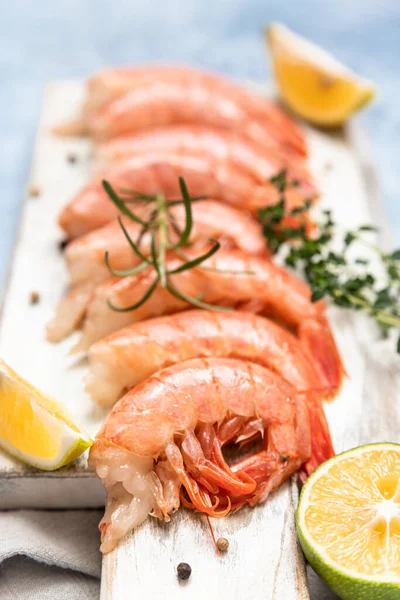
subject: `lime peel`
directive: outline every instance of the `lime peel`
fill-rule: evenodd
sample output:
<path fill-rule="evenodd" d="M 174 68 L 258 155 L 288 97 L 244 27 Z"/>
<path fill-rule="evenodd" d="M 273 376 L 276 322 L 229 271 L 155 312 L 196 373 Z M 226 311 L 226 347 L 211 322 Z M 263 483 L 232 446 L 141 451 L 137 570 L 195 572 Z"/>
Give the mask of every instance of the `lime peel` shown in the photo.
<path fill-rule="evenodd" d="M 400 598 L 400 565 L 397 573 L 393 571 L 393 556 L 375 552 L 381 545 L 389 554 L 393 532 L 391 526 L 392 518 L 400 522 L 400 445 L 386 442 L 363 446 L 345 452 L 324 463 L 312 474 L 303 487 L 296 517 L 297 529 L 301 545 L 308 561 L 319 576 L 344 600 L 372 599 L 377 600 L 394 600 Z M 393 488 L 388 498 L 381 494 L 379 501 L 379 482 L 386 478 Z M 360 549 L 368 551 L 363 555 L 365 560 L 359 562 L 360 569 L 347 567 L 343 562 L 352 562 Z M 374 529 L 382 520 L 386 520 L 385 538 L 382 545 Z M 376 555 L 378 569 L 386 559 L 386 565 L 383 573 L 365 573 L 367 567 L 374 571 L 375 563 L 370 559 Z M 356 484 L 364 478 L 366 486 L 354 494 L 354 472 Z M 342 563 L 332 558 L 332 548 L 342 559 Z M 332 482 L 338 481 L 336 491 L 331 487 Z M 396 539 L 394 543 L 396 547 L 395 556 L 400 544 Z M 371 543 L 378 545 L 371 550 Z M 364 518 L 364 526 L 359 525 Z M 342 535 L 347 530 L 349 535 Z M 334 526 L 336 522 L 336 539 Z"/>

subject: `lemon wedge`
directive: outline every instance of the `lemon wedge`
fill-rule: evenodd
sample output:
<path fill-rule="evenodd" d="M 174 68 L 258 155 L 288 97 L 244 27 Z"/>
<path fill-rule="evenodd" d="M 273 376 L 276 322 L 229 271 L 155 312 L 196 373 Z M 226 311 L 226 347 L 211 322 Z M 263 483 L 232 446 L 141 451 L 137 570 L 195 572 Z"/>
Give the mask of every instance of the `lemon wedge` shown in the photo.
<path fill-rule="evenodd" d="M 83 453 L 93 443 L 88 435 L 77 425 L 73 421 L 71 417 L 62 405 L 37 389 L 21 377 L 0 358 L 0 446 L 9 453 L 27 464 L 45 470 L 54 470 L 69 463 Z"/>
<path fill-rule="evenodd" d="M 392 443 L 378 443 L 359 447 L 343 453 L 322 464 L 305 483 L 301 494 L 296 520 L 299 538 L 306 557 L 313 568 L 342 600 L 394 600 L 400 597 L 400 445 Z"/>
<path fill-rule="evenodd" d="M 267 30 L 267 39 L 271 54 L 275 73 L 281 96 L 290 108 L 298 115 L 314 124 L 325 127 L 332 127 L 342 125 L 352 115 L 370 102 L 375 95 L 375 88 L 372 83 L 359 77 L 335 59 L 331 54 L 280 24 L 272 24 Z"/>

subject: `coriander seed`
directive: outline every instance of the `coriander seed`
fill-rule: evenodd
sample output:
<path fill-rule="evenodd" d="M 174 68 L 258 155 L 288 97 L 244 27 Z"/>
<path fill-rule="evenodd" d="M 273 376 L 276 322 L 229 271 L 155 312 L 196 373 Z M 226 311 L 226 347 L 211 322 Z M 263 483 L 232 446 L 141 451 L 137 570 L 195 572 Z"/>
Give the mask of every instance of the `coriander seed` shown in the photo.
<path fill-rule="evenodd" d="M 41 188 L 37 185 L 31 185 L 29 189 L 29 195 L 32 197 L 39 197 L 41 193 Z"/>
<path fill-rule="evenodd" d="M 30 293 L 29 302 L 32 305 L 34 305 L 38 303 L 40 299 L 40 295 L 39 294 L 37 291 L 33 291 Z"/>
<path fill-rule="evenodd" d="M 228 550 L 229 546 L 229 541 L 225 538 L 221 537 L 217 539 L 216 544 L 218 548 L 221 552 L 225 552 Z"/>

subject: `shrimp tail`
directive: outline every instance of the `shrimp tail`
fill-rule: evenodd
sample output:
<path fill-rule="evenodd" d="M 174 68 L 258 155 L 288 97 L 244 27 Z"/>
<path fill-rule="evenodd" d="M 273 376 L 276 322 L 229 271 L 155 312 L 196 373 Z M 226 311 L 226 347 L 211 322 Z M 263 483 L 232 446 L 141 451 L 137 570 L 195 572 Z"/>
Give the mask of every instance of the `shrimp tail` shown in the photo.
<path fill-rule="evenodd" d="M 304 463 L 300 472 L 300 479 L 303 481 L 321 464 L 330 458 L 335 454 L 326 417 L 323 406 L 317 394 L 312 393 L 307 395 L 307 402 L 311 431 L 311 456 L 308 461 Z"/>
<path fill-rule="evenodd" d="M 327 391 L 325 399 L 331 399 L 337 394 L 341 387 L 343 378 L 346 374 L 333 334 L 327 321 L 324 317 L 317 319 L 309 319 L 300 324 L 298 331 L 298 335 L 303 345 L 311 356 L 314 363 L 321 377 L 325 384 Z"/>
<path fill-rule="evenodd" d="M 92 294 L 93 285 L 90 281 L 82 284 L 78 284 L 69 290 L 66 296 L 62 298 L 57 307 L 56 315 L 48 324 L 46 330 L 47 339 L 52 342 L 58 342 L 63 339 L 75 329 L 77 328 L 83 319 Z"/>

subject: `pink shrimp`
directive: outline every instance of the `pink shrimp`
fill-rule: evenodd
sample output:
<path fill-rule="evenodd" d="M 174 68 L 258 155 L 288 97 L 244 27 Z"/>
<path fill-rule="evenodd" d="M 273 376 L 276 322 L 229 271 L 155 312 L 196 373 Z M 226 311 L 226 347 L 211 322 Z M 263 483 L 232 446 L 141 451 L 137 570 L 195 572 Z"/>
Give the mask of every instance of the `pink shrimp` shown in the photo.
<path fill-rule="evenodd" d="M 262 366 L 234 359 L 195 359 L 160 371 L 133 389 L 117 403 L 98 434 L 90 452 L 90 465 L 102 479 L 108 494 L 107 508 L 100 525 L 103 553 L 112 550 L 122 536 L 144 521 L 148 514 L 166 521 L 182 502 L 185 506 L 215 517 L 222 517 L 246 504 L 252 506 L 263 501 L 303 464 L 310 455 L 310 423 L 304 397 L 278 375 Z M 223 446 L 229 443 L 241 443 L 263 438 L 263 448 L 232 466 L 228 465 L 222 453 Z"/>
<path fill-rule="evenodd" d="M 250 313 L 235 311 L 226 313 L 201 310 L 191 310 L 132 324 L 93 344 L 89 351 L 89 372 L 86 388 L 94 401 L 106 406 L 114 404 L 124 391 L 136 385 L 160 369 L 194 358 L 229 357 L 252 361 L 269 368 L 280 375 L 298 391 L 305 393 L 310 414 L 312 449 L 311 458 L 304 467 L 308 475 L 320 464 L 334 455 L 329 429 L 320 400 L 330 398 L 335 390 L 330 389 L 299 340 L 289 332 L 266 318 Z"/>
<path fill-rule="evenodd" d="M 325 304 L 321 301 L 312 303 L 309 286 L 285 269 L 266 259 L 247 255 L 239 251 L 222 249 L 202 264 L 208 269 L 197 268 L 170 275 L 170 282 L 183 297 L 202 298 L 207 303 L 234 306 L 271 316 L 295 331 L 304 346 L 313 358 L 315 366 L 325 380 L 327 389 L 338 390 L 343 376 L 343 366 L 325 315 Z M 113 278 L 97 286 L 86 310 L 86 317 L 83 323 L 83 334 L 77 349 L 86 351 L 93 342 L 131 323 L 162 315 L 174 313 L 187 308 L 189 304 L 171 294 L 167 289 L 157 286 L 150 298 L 136 310 L 125 309 L 138 302 L 154 281 L 154 270 L 121 279 Z M 180 259 L 172 258 L 166 261 L 169 272 L 183 263 Z M 189 259 L 198 256 L 199 250 L 189 248 L 185 253 Z M 106 301 L 124 311 L 118 312 L 110 309 Z"/>
<path fill-rule="evenodd" d="M 71 289 L 65 297 L 61 299 L 57 308 L 56 316 L 47 327 L 47 336 L 50 341 L 58 342 L 72 331 L 83 317 L 95 285 L 111 276 L 105 264 L 105 253 L 108 252 L 110 266 L 115 270 L 126 270 L 136 267 L 140 261 L 129 246 L 118 222 L 114 220 L 102 227 L 72 241 L 68 245 L 65 252 L 66 263 L 70 278 Z M 217 237 L 223 248 L 238 248 L 250 255 L 269 256 L 261 230 L 261 226 L 248 214 L 215 201 L 199 201 L 192 204 L 193 225 L 190 237 L 191 244 Z M 179 228 L 183 231 L 185 220 L 185 210 L 183 205 L 177 205 L 170 208 L 170 217 Z M 123 219 L 125 227 L 133 240 L 137 240 L 141 227 L 130 220 Z M 145 256 L 150 255 L 151 235 L 148 233 L 142 236 L 141 251 Z M 171 225 L 170 229 L 171 241 L 175 240 L 176 235 Z"/>
<path fill-rule="evenodd" d="M 174 154 L 208 156 L 216 162 L 223 161 L 234 165 L 253 179 L 259 184 L 263 184 L 283 168 L 287 170 L 289 180 L 296 180 L 304 193 L 315 197 L 316 190 L 310 173 L 303 159 L 294 159 L 275 149 L 271 150 L 265 148 L 235 131 L 213 129 L 200 125 L 179 125 L 167 127 L 160 127 L 120 136 L 98 146 L 96 152 L 96 163 L 104 167 L 113 162 L 119 162 L 130 158 L 136 155 L 142 155 L 154 152 L 166 153 L 170 152 Z"/>
<path fill-rule="evenodd" d="M 74 240 L 69 243 L 65 251 L 65 257 L 70 278 L 70 284 L 74 285 L 89 281 L 98 282 L 108 278 L 110 274 L 105 264 L 104 257 L 108 250 L 110 266 L 116 270 L 125 270 L 133 268 L 140 262 L 128 244 L 118 221 L 114 220 L 104 226 Z M 193 225 L 189 242 L 194 243 L 211 238 L 217 238 L 224 247 L 231 247 L 238 248 L 251 255 L 262 255 L 266 253 L 266 244 L 261 229 L 261 225 L 248 214 L 216 201 L 206 200 L 192 203 Z M 170 219 L 180 230 L 184 229 L 186 215 L 184 206 L 180 204 L 169 208 Z M 141 230 L 141 226 L 127 218 L 123 218 L 124 226 L 133 240 L 137 240 Z M 151 235 L 147 233 L 142 236 L 141 251 L 146 256 L 150 255 Z M 173 227 L 169 229 L 172 243 L 178 239 Z"/>
<path fill-rule="evenodd" d="M 107 223 L 118 215 L 118 210 L 108 197 L 102 186 L 102 179 L 108 180 L 117 191 L 123 189 L 138 190 L 143 193 L 153 195 L 161 192 L 168 198 L 175 198 L 180 196 L 179 177 L 183 176 L 192 196 L 206 196 L 244 210 L 256 212 L 258 208 L 277 203 L 280 197 L 276 187 L 270 182 L 259 183 L 228 161 L 217 161 L 207 156 L 174 154 L 167 152 L 135 156 L 104 172 L 81 190 L 64 208 L 59 218 L 59 223 L 69 238 L 80 236 Z M 287 209 L 304 205 L 305 197 L 299 188 L 288 188 L 285 194 Z"/>
<path fill-rule="evenodd" d="M 103 71 L 89 80 L 88 91 L 82 117 L 84 122 L 78 126 L 97 139 L 107 139 L 123 133 L 154 126 L 182 123 L 204 124 L 216 128 L 226 128 L 241 132 L 268 147 L 279 147 L 292 154 L 306 155 L 304 136 L 294 122 L 275 104 L 217 75 L 186 67 L 162 66 L 147 66 L 130 69 L 112 69 Z M 68 128 L 62 131 L 68 134 Z"/>
<path fill-rule="evenodd" d="M 105 406 L 112 406 L 122 394 L 157 371 L 171 365 L 195 358 L 222 357 L 232 357 L 256 362 L 271 369 L 279 374 L 299 391 L 313 390 L 323 396 L 328 395 L 333 391 L 324 389 L 326 382 L 321 376 L 299 340 L 286 329 L 266 318 L 249 312 L 239 311 L 220 312 L 197 309 L 193 309 L 132 324 L 94 343 L 89 350 L 89 372 L 86 388 L 93 400 Z"/>

